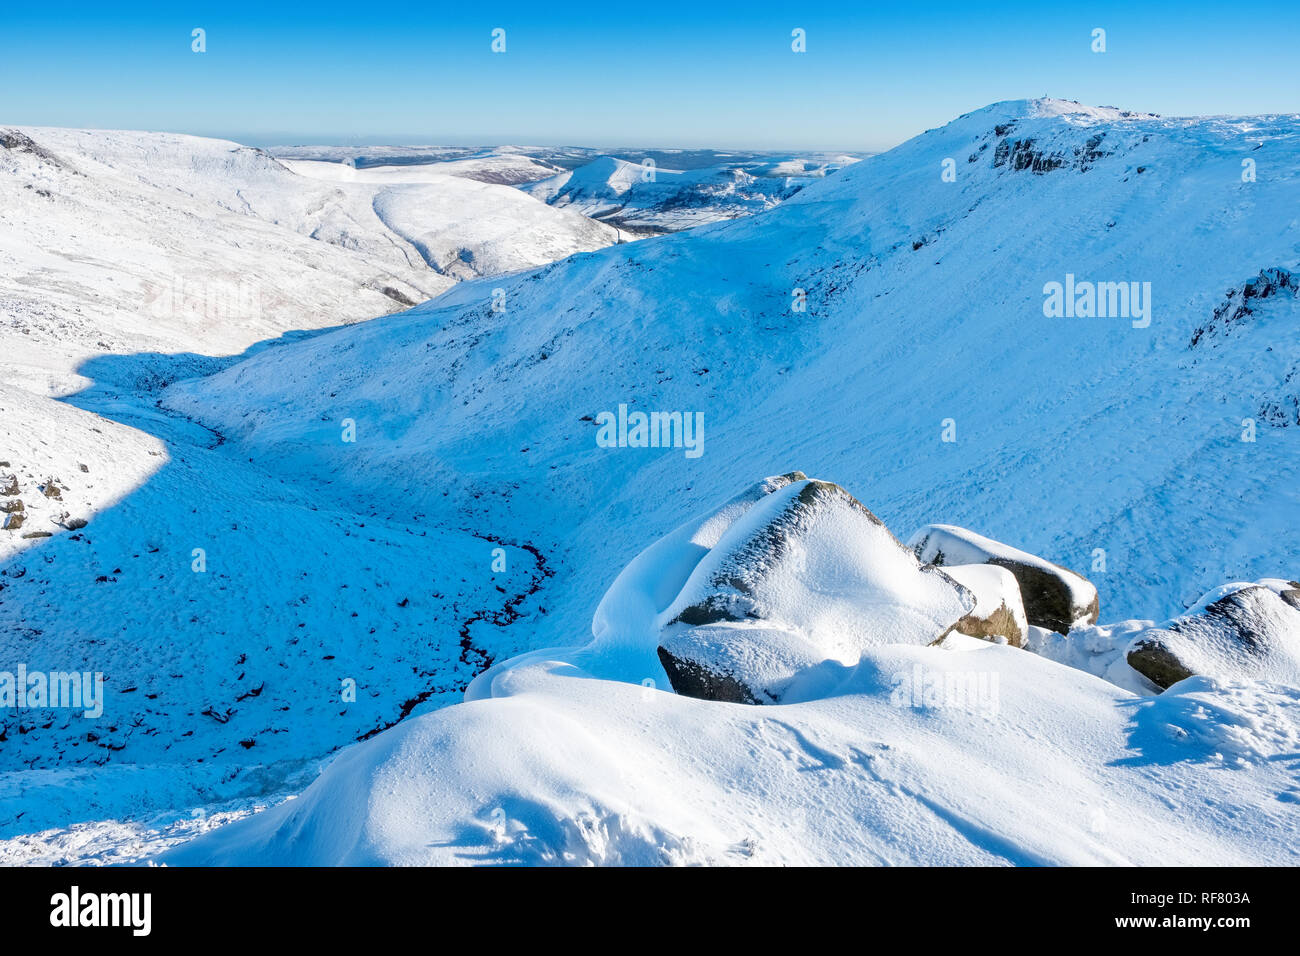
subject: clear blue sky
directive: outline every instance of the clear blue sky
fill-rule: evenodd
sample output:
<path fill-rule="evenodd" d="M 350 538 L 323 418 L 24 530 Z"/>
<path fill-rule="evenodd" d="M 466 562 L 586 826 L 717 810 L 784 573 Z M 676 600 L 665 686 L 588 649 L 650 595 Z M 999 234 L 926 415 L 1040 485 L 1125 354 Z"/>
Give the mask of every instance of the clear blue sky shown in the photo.
<path fill-rule="evenodd" d="M 643 0 L 568 4 L 493 2 L 272 3 L 124 4 L 8 1 L 0 9 L 0 123 L 164 130 L 223 136 L 250 143 L 501 143 L 778 148 L 882 149 L 995 100 L 1048 95 L 1171 115 L 1300 111 L 1300 20 L 1295 3 L 1158 3 L 946 2 L 729 4 Z M 791 29 L 807 30 L 807 53 L 791 53 Z M 207 53 L 191 53 L 191 29 L 207 31 Z M 492 54 L 490 32 L 506 29 L 507 53 Z M 1091 30 L 1106 29 L 1107 53 L 1091 52 Z"/>

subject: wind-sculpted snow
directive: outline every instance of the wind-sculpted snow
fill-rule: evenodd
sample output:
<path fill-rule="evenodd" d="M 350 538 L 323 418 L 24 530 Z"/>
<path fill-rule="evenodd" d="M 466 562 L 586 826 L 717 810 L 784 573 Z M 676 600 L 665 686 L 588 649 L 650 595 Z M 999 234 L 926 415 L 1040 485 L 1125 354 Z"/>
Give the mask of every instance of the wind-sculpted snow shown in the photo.
<path fill-rule="evenodd" d="M 160 858 L 169 864 L 616 864 L 1117 865 L 1296 864 L 1297 785 L 1283 758 L 1300 742 L 1300 692 L 1290 688 L 1203 683 L 1182 707 L 1159 698 L 1143 700 L 1097 678 L 1012 648 L 969 639 L 937 648 L 890 646 L 868 650 L 830 695 L 814 701 L 771 708 L 703 701 L 591 676 L 545 655 L 496 679 L 492 697 L 420 717 L 341 755 L 301 797 L 207 835 Z"/>
<path fill-rule="evenodd" d="M 491 668 L 474 681 L 463 703 L 413 720 L 342 755 L 297 799 L 199 838 L 159 858 L 171 864 L 437 865 L 454 864 L 1062 864 L 1075 865 L 1294 864 L 1300 790 L 1282 761 L 1300 744 L 1300 688 L 1262 681 L 1189 678 L 1154 701 L 1034 653 L 955 634 L 926 647 L 910 643 L 906 620 L 929 605 L 914 558 L 893 538 L 875 543 L 833 506 L 810 509 L 838 519 L 871 559 L 855 563 L 807 520 L 781 526 L 793 503 L 849 498 L 843 490 L 793 474 L 763 480 L 714 511 L 687 522 L 637 557 L 601 601 L 590 645 L 533 652 Z M 780 576 L 801 592 L 862 601 L 858 611 L 898 622 L 895 636 L 840 660 L 829 650 L 796 699 L 763 693 L 808 664 L 814 628 L 769 619 L 756 582 L 736 566 L 725 578 L 752 601 L 744 619 L 706 622 L 690 630 L 714 680 L 705 693 L 683 693 L 677 660 L 660 652 L 678 694 L 661 693 L 656 677 L 611 679 L 599 671 L 627 670 L 629 643 L 644 639 L 647 613 L 659 620 L 680 610 L 665 593 L 729 565 L 736 541 L 773 540 L 770 527 L 783 541 L 762 579 Z M 822 559 L 830 555 L 861 574 L 856 579 Z M 848 614 L 838 621 L 842 638 L 851 635 L 854 623 Z M 816 617 L 815 603 L 786 611 Z M 896 604 L 877 600 L 892 585 Z"/>

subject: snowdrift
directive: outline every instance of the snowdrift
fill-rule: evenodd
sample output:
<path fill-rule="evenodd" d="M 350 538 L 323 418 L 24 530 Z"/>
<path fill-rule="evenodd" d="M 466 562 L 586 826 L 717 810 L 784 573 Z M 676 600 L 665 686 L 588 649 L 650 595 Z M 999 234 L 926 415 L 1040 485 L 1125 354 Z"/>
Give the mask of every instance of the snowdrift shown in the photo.
<path fill-rule="evenodd" d="M 590 646 L 533 653 L 490 669 L 473 683 L 465 702 L 410 721 L 340 755 L 301 797 L 197 839 L 159 858 L 172 865 L 721 864 L 1163 865 L 1297 862 L 1300 792 L 1285 762 L 1300 742 L 1300 688 L 1277 684 L 1192 677 L 1155 699 L 1135 696 L 1099 678 L 1015 648 L 959 635 L 919 647 L 908 631 L 933 602 L 933 586 L 946 582 L 949 621 L 974 604 L 932 565 L 929 583 L 910 554 L 875 522 L 846 523 L 843 489 L 789 474 L 762 482 L 706 517 L 691 521 L 638 556 L 605 596 Z M 706 701 L 658 690 L 656 669 L 639 681 L 596 676 L 614 655 L 627 675 L 630 646 L 651 636 L 646 620 L 674 616 L 701 591 L 690 582 L 710 579 L 737 554 L 728 539 L 752 542 L 757 528 L 769 559 L 759 580 L 727 571 L 735 596 L 749 602 L 738 617 L 731 603 L 690 632 L 709 631 L 715 648 L 788 651 L 792 640 L 814 647 L 817 628 L 829 628 L 858 653 L 823 657 L 815 690 L 805 679 L 800 702 L 760 706 L 718 693 Z M 862 614 L 894 628 L 893 640 L 853 642 Z M 770 662 L 743 655 L 710 657 L 706 666 L 741 662 L 749 688 Z M 789 606 L 760 599 L 776 586 L 799 599 Z M 842 612 L 827 617 L 810 595 L 835 597 Z M 803 513 L 790 507 L 826 495 L 834 502 Z M 822 518 L 838 522 L 841 541 L 824 533 Z M 666 600 L 664 591 L 682 584 L 681 597 Z"/>

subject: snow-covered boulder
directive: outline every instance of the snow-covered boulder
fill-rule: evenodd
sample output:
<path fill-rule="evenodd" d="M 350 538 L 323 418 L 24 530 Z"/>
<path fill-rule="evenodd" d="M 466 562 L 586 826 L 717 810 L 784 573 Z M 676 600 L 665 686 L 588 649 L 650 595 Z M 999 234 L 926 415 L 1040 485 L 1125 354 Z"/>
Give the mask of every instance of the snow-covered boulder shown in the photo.
<path fill-rule="evenodd" d="M 808 480 L 802 472 L 794 471 L 786 474 L 764 478 L 720 506 L 682 524 L 638 554 L 617 577 L 600 602 L 593 617 L 592 629 L 595 639 L 617 641 L 645 628 L 658 629 L 660 617 L 672 604 L 697 566 L 738 518 L 765 497 L 796 482 Z"/>
<path fill-rule="evenodd" d="M 695 566 L 676 599 L 661 617 L 660 661 L 678 693 L 749 702 L 769 702 L 781 699 L 784 688 L 802 671 L 828 660 L 853 665 L 866 648 L 886 644 L 927 645 L 945 636 L 958 621 L 977 607 L 972 593 L 935 567 L 923 567 L 870 510 L 837 484 L 815 480 L 792 482 L 755 502 L 733 522 Z"/>
<path fill-rule="evenodd" d="M 1160 626 L 1142 632 L 1132 640 L 1126 655 L 1129 665 L 1163 689 L 1196 674 L 1221 679 L 1254 679 L 1300 687 L 1300 582 L 1266 578 L 1256 583 L 1231 583 L 1206 593 L 1190 611 Z"/>
<path fill-rule="evenodd" d="M 656 650 L 676 693 L 701 699 L 750 704 L 776 703 L 782 700 L 796 676 L 820 664 L 826 658 L 816 645 L 795 631 L 759 623 L 727 622 L 680 630 L 675 629 Z"/>
<path fill-rule="evenodd" d="M 1014 574 L 1007 568 L 992 564 L 944 565 L 944 573 L 972 592 L 976 600 L 976 607 L 954 625 L 956 631 L 970 636 L 1018 647 L 1024 647 L 1028 631 L 1028 624 L 1018 582 Z"/>
<path fill-rule="evenodd" d="M 1077 573 L 1032 554 L 956 526 L 933 524 L 922 528 L 909 539 L 909 545 L 921 562 L 942 567 L 965 564 L 986 564 L 1007 568 L 1018 582 L 1028 623 L 1064 634 L 1077 624 L 1095 624 L 1099 614 L 1099 597 L 1094 585 Z"/>

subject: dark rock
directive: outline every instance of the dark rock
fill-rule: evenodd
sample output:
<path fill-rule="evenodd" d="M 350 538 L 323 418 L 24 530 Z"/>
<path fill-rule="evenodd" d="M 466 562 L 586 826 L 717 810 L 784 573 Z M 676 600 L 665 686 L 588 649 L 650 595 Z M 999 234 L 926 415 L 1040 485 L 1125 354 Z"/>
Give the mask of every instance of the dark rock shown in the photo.
<path fill-rule="evenodd" d="M 923 646 L 941 640 L 977 603 L 970 591 L 935 567 L 923 567 L 871 511 L 839 485 L 803 478 L 777 490 L 769 490 L 733 523 L 696 565 L 675 601 L 664 610 L 658 653 L 675 691 L 689 696 L 748 703 L 774 703 L 823 664 L 852 665 L 868 647 L 897 643 Z M 834 574 L 834 588 L 824 588 L 821 574 Z"/>
<path fill-rule="evenodd" d="M 1015 575 L 1019 584 L 1027 618 L 1031 624 L 1064 634 L 1077 624 L 1095 624 L 1099 617 L 1099 596 L 1093 586 L 1090 601 L 1085 604 L 1076 603 L 1072 596 L 1074 592 L 1064 574 L 1074 575 L 1091 586 L 1090 582 L 1066 568 L 1054 564 L 1047 569 L 1007 558 L 993 557 L 988 563 L 1008 569 Z"/>
<path fill-rule="evenodd" d="M 990 564 L 944 565 L 944 572 L 973 593 L 977 602 L 976 607 L 953 626 L 956 632 L 996 643 L 1005 643 L 1014 647 L 1024 647 L 1027 636 L 1027 619 L 1017 579 L 1008 569 Z"/>
<path fill-rule="evenodd" d="M 676 694 L 713 701 L 748 704 L 760 703 L 752 690 L 732 673 L 717 674 L 695 661 L 678 658 L 661 646 L 656 650 Z"/>
<path fill-rule="evenodd" d="M 1005 568 L 1016 577 L 1028 624 L 1066 634 L 1074 624 L 1095 624 L 1099 615 L 1099 598 L 1096 588 L 1084 577 L 1069 569 L 1029 553 L 959 527 L 946 525 L 929 525 L 917 532 L 909 541 L 919 560 L 941 567 L 946 565 L 987 564 Z"/>
<path fill-rule="evenodd" d="M 1209 321 L 1194 331 L 1188 347 L 1195 348 L 1205 339 L 1215 337 L 1229 332 L 1255 314 L 1260 302 L 1278 296 L 1294 299 L 1300 296 L 1300 277 L 1285 268 L 1274 267 L 1261 270 L 1258 276 L 1246 282 L 1241 289 L 1229 289 L 1223 301 L 1216 307 Z"/>
<path fill-rule="evenodd" d="M 656 651 L 674 689 L 679 694 L 705 699 L 754 704 L 779 703 L 800 677 L 827 660 L 828 654 L 800 634 L 780 626 L 763 623 L 722 623 L 695 628 L 669 628 Z"/>
<path fill-rule="evenodd" d="M 1211 591 L 1188 613 L 1135 636 L 1126 655 L 1127 663 L 1162 689 L 1195 674 L 1220 679 L 1251 679 L 1300 686 L 1300 582 L 1266 579 L 1258 583 Z"/>
<path fill-rule="evenodd" d="M 1162 689 L 1167 688 L 1177 682 L 1192 676 L 1192 672 L 1167 648 L 1160 641 L 1151 639 L 1141 639 L 1132 645 L 1126 656 L 1129 665 L 1142 674 Z"/>
<path fill-rule="evenodd" d="M 1048 154 L 1035 148 L 1035 139 L 1028 139 L 1012 141 L 1005 139 L 999 142 L 994 154 L 994 167 L 1009 165 L 1013 171 L 1029 170 L 1036 174 L 1042 174 L 1066 166 L 1065 158 L 1058 154 Z"/>

